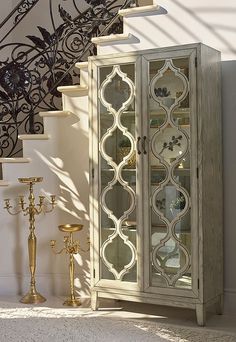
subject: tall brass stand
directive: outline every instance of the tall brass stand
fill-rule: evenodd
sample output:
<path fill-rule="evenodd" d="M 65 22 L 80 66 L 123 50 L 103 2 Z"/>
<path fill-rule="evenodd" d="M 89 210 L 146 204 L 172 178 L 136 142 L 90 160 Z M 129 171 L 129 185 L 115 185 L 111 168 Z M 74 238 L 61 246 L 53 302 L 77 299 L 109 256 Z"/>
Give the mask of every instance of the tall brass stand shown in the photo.
<path fill-rule="evenodd" d="M 44 202 L 45 196 L 39 196 L 39 204 L 35 205 L 35 199 L 33 191 L 33 185 L 36 183 L 42 182 L 43 178 L 41 177 L 31 177 L 29 178 L 18 178 L 19 182 L 29 185 L 29 194 L 28 201 L 29 199 L 29 204 L 26 208 L 23 195 L 19 197 L 19 210 L 10 210 L 13 208 L 10 204 L 10 199 L 5 199 L 5 209 L 12 215 L 16 215 L 22 212 L 25 216 L 29 215 L 29 229 L 28 246 L 29 266 L 31 277 L 30 286 L 30 290 L 26 295 L 21 298 L 20 302 L 27 304 L 36 304 L 44 302 L 46 300 L 41 294 L 37 292 L 36 287 L 35 275 L 36 267 L 36 248 L 37 240 L 35 234 L 35 215 L 41 214 L 42 212 L 47 213 L 51 212 L 54 208 L 56 204 L 55 195 L 51 195 L 51 202 L 47 203 L 52 207 L 50 209 L 46 208 L 49 206 Z"/>
<path fill-rule="evenodd" d="M 80 247 L 80 243 L 79 240 L 74 241 L 73 238 L 73 233 L 82 230 L 83 226 L 84 225 L 76 224 L 64 224 L 66 225 L 62 225 L 58 226 L 59 230 L 63 232 L 69 233 L 69 236 L 64 236 L 64 247 L 60 250 L 57 253 L 54 249 L 56 244 L 56 240 L 51 240 L 51 246 L 55 254 L 61 254 L 64 250 L 68 255 L 69 253 L 69 264 L 70 286 L 70 295 L 68 299 L 63 303 L 63 305 L 75 307 L 81 305 L 80 299 L 79 298 L 75 296 L 74 285 L 74 255 L 80 253 L 78 252 L 82 251 L 86 252 Z"/>

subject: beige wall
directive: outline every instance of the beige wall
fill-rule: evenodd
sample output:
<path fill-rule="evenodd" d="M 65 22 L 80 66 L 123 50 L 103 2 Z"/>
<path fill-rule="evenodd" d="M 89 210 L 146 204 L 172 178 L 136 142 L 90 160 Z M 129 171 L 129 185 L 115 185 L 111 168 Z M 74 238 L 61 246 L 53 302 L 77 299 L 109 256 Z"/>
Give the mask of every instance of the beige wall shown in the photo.
<path fill-rule="evenodd" d="M 168 10 L 168 16 L 160 16 L 153 27 L 158 38 L 158 46 L 165 46 L 197 42 L 202 42 L 221 51 L 222 53 L 223 60 L 236 59 L 236 50 L 235 46 L 236 38 L 236 1 L 234 0 L 217 1 L 213 0 L 155 0 L 153 1 Z M 139 0 L 140 5 L 150 4 L 151 0 Z M 148 33 L 145 26 L 142 31 Z"/>
<path fill-rule="evenodd" d="M 169 14 L 165 16 L 158 16 L 153 18 L 150 25 L 138 26 L 139 35 L 141 33 L 144 45 L 161 46 L 175 45 L 201 41 L 222 51 L 222 71 L 223 81 L 222 85 L 223 107 L 223 136 L 224 158 L 224 179 L 225 185 L 224 189 L 225 233 L 225 272 L 224 276 L 225 286 L 226 311 L 236 312 L 236 274 L 235 270 L 236 258 L 235 248 L 236 240 L 236 232 L 234 215 L 236 204 L 236 183 L 235 179 L 236 171 L 235 149 L 236 143 L 235 139 L 236 115 L 236 50 L 235 46 L 236 38 L 236 0 L 226 0 L 220 3 L 213 0 L 161 0 L 157 2 L 167 9 Z M 19 288 L 21 272 L 27 273 L 26 231 L 22 234 L 19 227 L 26 221 L 9 218 L 1 209 L 2 230 L 1 237 L 4 248 L 1 249 L 0 258 L 5 261 L 0 264 L 0 294 L 14 294 Z M 51 263 L 56 262 L 56 278 L 59 282 L 61 272 L 64 278 L 66 273 L 65 262 L 60 265 L 60 256 L 52 262 L 52 256 L 44 256 L 42 261 L 46 264 L 39 266 L 39 270 L 44 276 L 41 285 L 48 293 L 52 293 L 53 281 L 47 282 L 47 274 L 54 271 Z M 87 210 L 86 188 L 87 166 L 86 162 L 81 163 L 79 154 L 72 155 L 74 168 L 73 178 L 76 179 L 77 175 L 75 171 L 77 166 L 83 176 L 83 186 L 79 190 L 80 197 L 77 203 L 82 203 Z M 60 238 L 56 231 L 57 219 L 52 218 L 47 221 L 42 220 L 38 223 L 48 227 L 41 234 L 43 253 L 49 253 L 48 242 L 50 237 Z M 88 151 L 86 111 L 84 108 L 81 125 L 82 136 L 80 151 L 84 151 L 84 157 Z M 48 181 L 46 190 L 50 192 L 57 191 L 67 191 L 63 184 L 54 186 Z M 57 141 L 68 142 L 66 134 L 62 126 L 60 135 Z M 1 13 L 7 13 L 9 5 L 5 0 L 1 6 Z M 81 261 L 79 265 L 86 265 L 86 272 L 88 272 L 87 265 L 88 259 L 86 254 Z M 129 27 L 130 31 L 135 30 L 138 20 L 133 20 Z M 22 26 L 18 32 L 19 36 L 30 33 Z M 13 197 L 16 193 L 13 188 L 12 195 L 10 190 L 3 192 L 1 198 L 8 193 Z M 36 20 L 39 14 L 35 9 L 30 20 Z M 71 213 L 65 215 L 67 219 L 74 219 L 72 208 Z M 141 47 L 137 44 L 132 44 L 131 49 L 137 49 Z M 88 288 L 88 284 L 85 280 L 80 286 Z M 23 289 L 28 287 L 28 278 L 24 283 Z M 58 291 L 63 292 L 65 286 L 59 286 Z M 115 53 L 124 47 L 114 47 Z M 56 133 L 57 127 L 56 124 L 52 130 Z M 37 168 L 33 167 L 32 172 L 36 172 Z M 45 155 L 51 150 L 45 149 Z M 71 183 L 67 176 L 69 188 Z M 42 14 L 43 20 L 48 18 Z M 80 110 L 78 105 L 78 115 L 80 116 Z M 14 233 L 14 223 L 17 229 Z M 51 228 L 50 235 L 47 230 Z M 83 240 L 87 234 L 86 229 Z M 54 157 L 53 151 L 51 157 Z M 53 173 L 52 169 L 49 174 Z"/>
<path fill-rule="evenodd" d="M 10 13 L 12 11 L 13 5 L 11 0 L 7 1 L 5 1 L 1 3 L 0 8 L 0 23 L 2 23 L 2 22 Z M 12 20 L 8 20 L 0 30 L 0 40 L 2 40 L 12 27 Z M 11 49 L 7 48 L 3 50 L 1 50 L 0 60 L 4 60 L 3 61 L 7 58 L 11 52 Z M 12 42 L 12 34 L 10 34 L 7 39 L 5 43 L 9 43 Z"/>
<path fill-rule="evenodd" d="M 235 47 L 236 37 L 236 0 L 230 0 L 220 1 L 210 0 L 157 0 L 157 2 L 168 10 L 168 16 L 160 17 L 160 22 L 158 22 L 156 26 L 160 41 L 160 46 L 167 45 L 201 41 L 202 42 L 221 51 L 223 60 L 236 59 L 236 51 Z"/>

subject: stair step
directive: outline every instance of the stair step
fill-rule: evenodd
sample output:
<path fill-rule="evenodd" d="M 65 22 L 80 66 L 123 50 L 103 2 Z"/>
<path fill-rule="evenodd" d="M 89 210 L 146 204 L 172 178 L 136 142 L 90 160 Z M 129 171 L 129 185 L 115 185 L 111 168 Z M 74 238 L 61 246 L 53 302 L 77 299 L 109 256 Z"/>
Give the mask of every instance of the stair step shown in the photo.
<path fill-rule="evenodd" d="M 82 86 L 87 87 L 88 85 L 88 62 L 79 62 L 75 64 L 75 67 L 79 69 L 80 71 L 80 86 Z"/>
<path fill-rule="evenodd" d="M 88 62 L 77 62 L 76 64 L 75 62 L 75 67 L 79 69 L 88 69 Z"/>
<path fill-rule="evenodd" d="M 59 86 L 57 89 L 57 90 L 65 95 L 73 97 L 78 96 L 84 96 L 88 94 L 88 87 L 79 85 L 72 85 L 70 86 Z"/>
<path fill-rule="evenodd" d="M 119 10 L 119 15 L 124 17 L 128 17 L 152 15 L 157 15 L 166 14 L 168 13 L 167 10 L 162 7 L 158 5 L 150 5 L 146 6 L 143 6 L 130 8 Z"/>
<path fill-rule="evenodd" d="M 32 160 L 29 158 L 20 157 L 18 158 L 0 158 L 0 163 L 28 163 Z"/>
<path fill-rule="evenodd" d="M 11 183 L 9 182 L 4 180 L 0 180 L 0 187 L 3 186 L 7 186 Z"/>
<path fill-rule="evenodd" d="M 70 112 L 71 111 L 46 111 L 44 112 L 40 112 L 39 115 L 41 117 L 66 117 L 74 113 Z"/>
<path fill-rule="evenodd" d="M 46 140 L 50 139 L 50 135 L 46 134 L 25 134 L 21 135 L 18 135 L 18 139 L 23 140 Z"/>
<path fill-rule="evenodd" d="M 111 43 L 117 43 L 115 44 L 124 43 L 132 43 L 139 42 L 139 39 L 133 35 L 129 33 L 127 34 L 112 34 L 107 36 L 95 37 L 91 39 L 92 43 L 96 44 L 97 45 L 107 45 Z"/>

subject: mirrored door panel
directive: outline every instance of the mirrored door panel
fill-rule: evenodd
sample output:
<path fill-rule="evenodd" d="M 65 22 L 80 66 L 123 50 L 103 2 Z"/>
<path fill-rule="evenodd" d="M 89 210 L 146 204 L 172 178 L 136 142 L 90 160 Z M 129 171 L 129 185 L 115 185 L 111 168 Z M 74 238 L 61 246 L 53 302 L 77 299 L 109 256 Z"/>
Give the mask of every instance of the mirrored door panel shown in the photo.
<path fill-rule="evenodd" d="M 150 286 L 157 287 L 174 287 L 188 289 L 192 289 L 191 258 L 191 215 L 190 198 L 191 194 L 190 181 L 190 171 L 191 167 L 190 158 L 191 149 L 190 142 L 190 128 L 191 120 L 189 90 L 189 58 L 184 58 L 150 61 L 149 66 L 149 135 L 150 139 L 149 170 L 150 201 L 151 205 L 150 222 Z"/>
<path fill-rule="evenodd" d="M 137 282 L 137 223 L 136 200 L 136 182 L 137 178 L 136 163 L 136 125 L 137 125 L 135 113 L 135 63 L 128 63 L 126 64 L 120 64 L 99 68 L 99 90 L 98 94 L 99 112 L 99 166 L 100 171 L 99 175 L 100 211 L 99 215 L 100 219 L 100 279 L 106 279 L 133 282 Z"/>

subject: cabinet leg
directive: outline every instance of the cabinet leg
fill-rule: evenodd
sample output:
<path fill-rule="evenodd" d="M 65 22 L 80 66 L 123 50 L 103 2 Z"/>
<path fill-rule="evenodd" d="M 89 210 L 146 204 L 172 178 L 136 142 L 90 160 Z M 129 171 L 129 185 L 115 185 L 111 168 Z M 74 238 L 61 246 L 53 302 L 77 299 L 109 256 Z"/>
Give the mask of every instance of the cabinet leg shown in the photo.
<path fill-rule="evenodd" d="M 216 314 L 221 315 L 223 314 L 223 294 L 219 296 L 218 299 L 217 303 L 216 304 Z"/>
<path fill-rule="evenodd" d="M 99 310 L 98 309 L 98 295 L 97 291 L 92 291 L 91 294 L 91 307 L 93 311 Z"/>
<path fill-rule="evenodd" d="M 197 322 L 199 326 L 205 326 L 206 322 L 206 311 L 205 304 L 196 304 L 196 312 Z"/>

